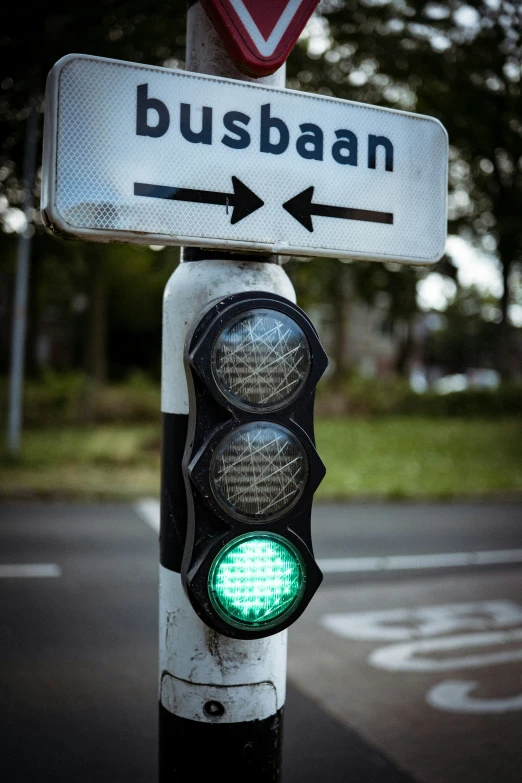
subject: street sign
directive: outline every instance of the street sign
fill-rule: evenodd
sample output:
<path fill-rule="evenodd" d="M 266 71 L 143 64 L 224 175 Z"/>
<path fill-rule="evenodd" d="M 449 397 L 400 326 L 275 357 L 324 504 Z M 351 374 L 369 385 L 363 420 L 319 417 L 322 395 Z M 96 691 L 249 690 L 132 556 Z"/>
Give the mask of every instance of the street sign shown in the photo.
<path fill-rule="evenodd" d="M 42 209 L 46 225 L 61 235 L 96 241 L 205 246 L 229 250 L 432 264 L 443 255 L 446 236 L 448 142 L 444 127 L 433 118 L 310 94 L 220 78 L 81 55 L 68 55 L 55 65 L 48 78 L 43 170 Z"/>
<path fill-rule="evenodd" d="M 273 73 L 284 64 L 306 23 L 318 4 L 318 0 L 202 0 L 202 4 L 224 44 L 229 55 L 239 70 L 251 76 L 260 77 Z"/>

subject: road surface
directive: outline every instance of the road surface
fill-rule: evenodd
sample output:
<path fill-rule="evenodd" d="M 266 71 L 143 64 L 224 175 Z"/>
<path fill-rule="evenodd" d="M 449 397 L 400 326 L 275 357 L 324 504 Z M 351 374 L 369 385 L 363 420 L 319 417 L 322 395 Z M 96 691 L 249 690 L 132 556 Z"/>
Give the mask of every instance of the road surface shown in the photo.
<path fill-rule="evenodd" d="M 315 551 L 327 574 L 320 590 L 305 613 L 290 630 L 288 701 L 285 734 L 285 783 L 490 783 L 520 783 L 522 766 L 520 735 L 522 724 L 522 504 L 317 505 L 314 516 Z M 0 779 L 8 783 L 120 781 L 149 783 L 156 778 L 157 552 L 153 502 L 147 509 L 123 505 L 21 504 L 0 505 L 0 634 L 1 644 Z"/>

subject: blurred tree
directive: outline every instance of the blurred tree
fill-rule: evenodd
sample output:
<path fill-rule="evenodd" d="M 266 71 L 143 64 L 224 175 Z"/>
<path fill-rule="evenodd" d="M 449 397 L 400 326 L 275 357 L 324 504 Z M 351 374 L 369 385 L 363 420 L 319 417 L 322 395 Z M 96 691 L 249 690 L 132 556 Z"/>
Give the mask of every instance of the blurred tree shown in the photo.
<path fill-rule="evenodd" d="M 413 334 L 415 316 L 418 311 L 416 296 L 416 287 L 419 275 L 415 269 L 394 264 L 386 264 L 371 262 L 341 262 L 337 259 L 316 258 L 290 262 L 286 268 L 295 286 L 298 302 L 306 309 L 325 302 L 329 303 L 335 311 L 336 326 L 331 354 L 334 370 L 331 377 L 333 385 L 339 384 L 351 369 L 346 363 L 347 352 L 346 347 L 349 338 L 350 308 L 355 298 L 369 305 L 375 304 L 378 297 L 384 293 L 388 302 L 387 329 L 390 334 L 405 333 L 399 345 L 396 372 L 408 376 L 414 347 Z M 444 274 L 454 274 L 455 270 L 448 258 Z M 406 328 L 398 329 L 399 324 L 403 324 Z"/>
<path fill-rule="evenodd" d="M 311 309 L 316 305 L 327 302 L 331 305 L 335 314 L 335 327 L 331 352 L 333 371 L 331 378 L 333 386 L 339 386 L 352 368 L 346 365 L 348 352 L 346 347 L 349 340 L 350 310 L 355 298 L 372 306 L 383 293 L 388 303 L 386 325 L 388 332 L 396 335 L 403 331 L 404 336 L 399 345 L 396 371 L 408 376 L 414 347 L 413 328 L 417 311 L 416 290 L 418 275 L 416 270 L 396 264 L 385 264 L 370 262 L 341 262 L 337 259 L 315 258 L 289 262 L 286 267 L 294 285 L 299 303 L 306 309 Z M 448 259 L 448 269 L 454 269 Z M 400 323 L 406 329 L 397 329 Z"/>
<path fill-rule="evenodd" d="M 29 368 L 33 373 L 48 366 L 58 369 L 83 368 L 94 381 L 93 388 L 108 379 L 122 379 L 135 368 L 160 378 L 162 299 L 164 287 L 179 258 L 178 248 L 168 248 L 158 253 L 141 246 L 87 244 L 42 237 L 50 241 L 46 245 L 41 241 L 41 251 L 33 273 L 30 330 L 34 338 L 27 341 L 32 348 L 28 353 Z"/>
<path fill-rule="evenodd" d="M 56 0 L 50 5 L 19 6 L 15 2 L 2 9 L 0 36 L 0 220 L 6 230 L 12 230 L 12 223 L 19 217 L 15 209 L 23 203 L 24 194 L 20 182 L 23 156 L 24 128 L 31 96 L 36 94 L 42 111 L 46 75 L 56 60 L 72 51 L 181 68 L 184 60 L 186 3 L 181 0 L 149 0 L 145 3 L 134 0 L 98 0 L 94 3 L 75 5 Z M 33 280 L 29 325 L 30 337 L 36 334 L 35 325 L 40 324 L 44 309 L 56 317 L 63 311 L 61 304 L 50 307 L 49 303 L 67 292 L 70 321 L 70 297 L 83 294 L 88 311 L 88 326 L 84 331 L 86 343 L 83 351 L 85 368 L 96 381 L 103 382 L 107 374 L 107 329 L 110 322 L 110 307 L 106 296 L 115 289 L 111 277 L 119 274 L 109 258 L 115 254 L 108 246 L 58 242 L 44 233 L 38 213 L 34 217 L 33 267 L 38 270 Z M 3 264 L 1 288 L 11 289 L 12 269 Z M 142 299 L 148 301 L 149 282 L 146 277 L 138 284 Z M 56 264 L 50 259 L 59 260 L 63 267 L 61 276 L 69 277 L 67 286 L 56 277 Z M 122 260 L 128 271 L 138 251 L 133 247 Z M 155 325 L 156 332 L 161 321 L 161 299 Z M 48 297 L 46 307 L 40 302 L 45 290 Z M 28 352 L 29 360 L 35 353 L 34 344 Z M 4 249 L 9 239 L 0 235 Z M 144 256 L 151 261 L 153 254 L 147 250 Z M 9 313 L 1 318 L 7 326 Z M 175 258 L 169 255 L 170 271 Z M 48 284 L 57 286 L 58 290 L 50 290 Z M 156 286 L 151 297 L 156 301 Z M 147 358 L 138 354 L 137 361 Z"/>
<path fill-rule="evenodd" d="M 94 383 L 100 386 L 106 383 L 107 379 L 107 282 L 106 259 L 98 245 L 85 243 L 81 250 L 86 269 L 88 281 L 89 323 L 88 322 L 85 362 L 85 370 Z"/>
<path fill-rule="evenodd" d="M 450 176 L 451 183 L 450 216 L 453 228 L 490 251 L 497 247 L 505 281 L 497 361 L 504 374 L 511 372 L 507 312 L 513 270 L 522 259 L 522 228 L 520 224 L 522 123 L 520 119 L 521 3 L 498 0 L 368 0 L 324 0 L 318 16 L 288 61 L 289 86 L 329 95 L 428 113 L 439 117 L 449 130 L 451 145 Z M 57 0 L 50 6 L 8 6 L 2 9 L 0 39 L 0 219 L 24 200 L 20 180 L 24 127 L 31 93 L 43 95 L 45 77 L 53 62 L 72 51 L 169 66 L 183 67 L 185 34 L 185 0 L 98 0 L 86 5 L 74 5 Z M 390 317 L 411 322 L 415 311 L 416 271 L 391 265 L 358 263 L 348 266 L 322 259 L 319 263 L 301 264 L 295 276 L 302 294 L 326 297 L 345 315 L 349 304 L 345 276 L 358 295 L 370 303 L 380 290 L 391 294 Z M 91 310 L 99 313 L 100 323 L 89 334 L 103 334 L 103 312 L 107 312 L 111 356 L 117 343 L 122 357 L 123 342 L 112 330 L 124 328 L 118 312 L 118 296 L 125 289 L 124 279 L 134 280 L 130 265 L 140 257 L 137 249 L 128 249 L 125 259 L 107 246 L 97 245 L 106 281 L 96 290 L 107 292 L 108 304 L 96 308 L 91 294 Z M 36 233 L 33 257 L 36 265 L 47 257 L 40 279 L 57 268 L 51 257 L 68 266 L 70 291 L 87 292 L 85 261 L 77 261 L 77 243 L 60 243 L 44 235 L 35 214 Z M 156 288 L 148 270 L 141 279 L 142 302 L 156 302 Z M 407 336 L 399 356 L 399 370 L 407 368 L 409 345 Z M 164 250 L 152 264 L 174 262 Z M 339 329 L 336 354 L 342 355 L 343 329 Z M 439 271 L 455 275 L 447 260 Z M 123 269 L 108 259 L 120 258 Z M 4 235 L 2 246 L 13 241 Z"/>
<path fill-rule="evenodd" d="M 501 312 L 498 300 L 490 295 L 484 295 L 475 287 L 458 288 L 456 297 L 443 314 L 434 316 L 438 323 L 437 328 L 430 330 L 425 347 L 425 360 L 428 365 L 437 366 L 446 374 L 464 373 L 470 368 L 486 368 L 494 365 L 496 346 L 500 326 Z"/>
<path fill-rule="evenodd" d="M 505 376 L 511 373 L 508 309 L 513 268 L 522 263 L 522 223 L 520 216 L 522 197 L 522 111 L 520 85 L 522 63 L 522 6 L 518 0 L 468 0 L 325 0 L 321 5 L 322 17 L 288 62 L 291 86 L 345 98 L 417 111 L 438 117 L 448 130 L 450 141 L 450 186 L 449 216 L 453 228 L 488 251 L 496 250 L 501 261 L 504 286 L 497 356 L 498 367 Z"/>
<path fill-rule="evenodd" d="M 330 354 L 333 369 L 331 380 L 334 387 L 339 386 L 348 368 L 345 363 L 345 346 L 348 339 L 349 317 L 350 306 L 353 296 L 352 271 L 349 265 L 336 259 L 324 258 L 306 258 L 298 260 L 293 259 L 286 264 L 286 270 L 290 277 L 295 288 L 298 303 L 306 310 L 312 310 L 314 306 L 326 303 L 331 305 L 335 314 L 336 326 L 333 335 L 333 341 Z"/>
<path fill-rule="evenodd" d="M 138 246 L 112 245 L 109 258 L 108 307 L 108 353 L 112 375 L 120 379 L 134 369 L 145 371 L 156 378 L 160 378 L 161 356 L 162 302 L 165 285 L 179 259 L 179 248 L 167 247 L 159 252 Z"/>
<path fill-rule="evenodd" d="M 11 3 L 2 9 L 0 39 L 0 194 L 5 194 L 10 204 L 20 204 L 22 195 L 19 187 L 20 165 L 23 156 L 24 122 L 28 115 L 29 98 L 32 93 L 43 97 L 47 73 L 59 58 L 71 52 L 78 52 L 137 62 L 176 67 L 183 67 L 185 42 L 186 6 L 182 0 L 148 0 L 144 3 L 137 0 L 96 0 L 90 3 L 73 5 L 63 0 L 55 0 L 52 4 L 33 4 L 29 11 L 26 6 Z"/>

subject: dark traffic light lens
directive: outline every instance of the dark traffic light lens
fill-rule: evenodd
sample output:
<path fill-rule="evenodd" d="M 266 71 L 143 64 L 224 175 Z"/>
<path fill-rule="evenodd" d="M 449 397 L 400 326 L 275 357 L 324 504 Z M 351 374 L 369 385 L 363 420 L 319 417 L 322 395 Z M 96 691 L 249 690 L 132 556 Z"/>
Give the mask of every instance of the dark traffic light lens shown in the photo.
<path fill-rule="evenodd" d="M 215 378 L 224 395 L 235 405 L 251 410 L 272 410 L 283 406 L 298 394 L 309 373 L 311 361 L 308 340 L 297 323 L 286 315 L 269 309 L 254 309 L 241 314 L 224 328 L 215 341 L 213 352 L 213 369 Z"/>
<path fill-rule="evenodd" d="M 308 459 L 304 448 L 296 436 L 284 427 L 266 422 L 245 424 L 227 435 L 217 448 L 211 463 L 210 478 L 215 497 L 227 513 L 246 521 L 266 521 L 277 518 L 288 511 L 300 498 L 305 488 L 308 476 Z"/>
<path fill-rule="evenodd" d="M 214 560 L 208 576 L 209 595 L 216 611 L 229 623 L 244 628 L 267 627 L 278 623 L 296 609 L 302 598 L 306 581 L 304 564 L 298 552 L 286 539 L 276 534 L 250 533 L 237 537 L 224 547 Z"/>

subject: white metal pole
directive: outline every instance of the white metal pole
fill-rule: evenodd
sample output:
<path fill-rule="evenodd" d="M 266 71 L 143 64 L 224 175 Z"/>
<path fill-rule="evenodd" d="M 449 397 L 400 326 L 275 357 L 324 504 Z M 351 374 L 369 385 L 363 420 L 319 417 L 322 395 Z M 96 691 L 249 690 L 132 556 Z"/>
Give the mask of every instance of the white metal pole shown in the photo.
<path fill-rule="evenodd" d="M 15 292 L 13 307 L 9 394 L 7 442 L 9 452 L 13 455 L 18 455 L 20 450 L 22 418 L 25 349 L 27 302 L 28 298 L 31 237 L 28 231 L 21 234 L 18 240 L 16 267 Z M 25 191 L 24 210 L 29 225 L 30 212 L 33 206 L 33 189 L 36 163 L 38 110 L 37 99 L 32 97 L 30 107 L 30 113 L 27 120 L 23 174 L 23 186 Z"/>
<path fill-rule="evenodd" d="M 184 340 L 190 325 L 208 302 L 214 298 L 245 291 L 270 291 L 295 301 L 295 293 L 289 278 L 273 256 L 224 253 L 207 249 L 188 248 L 183 251 L 183 261 L 168 282 L 164 295 L 162 380 L 163 450 L 161 510 L 159 681 L 160 715 L 160 781 L 203 780 L 207 774 L 215 781 L 261 783 L 280 780 L 282 724 L 286 685 L 286 631 L 260 640 L 245 641 L 228 638 L 211 630 L 197 616 L 182 588 L 180 571 L 186 525 L 186 501 L 181 466 L 188 421 L 188 393 L 183 364 Z M 203 9 L 196 3 L 189 7 L 187 26 L 187 70 L 239 79 L 252 80 L 240 73 L 231 62 Z M 284 87 L 285 72 L 283 67 L 278 73 L 258 81 Z"/>

